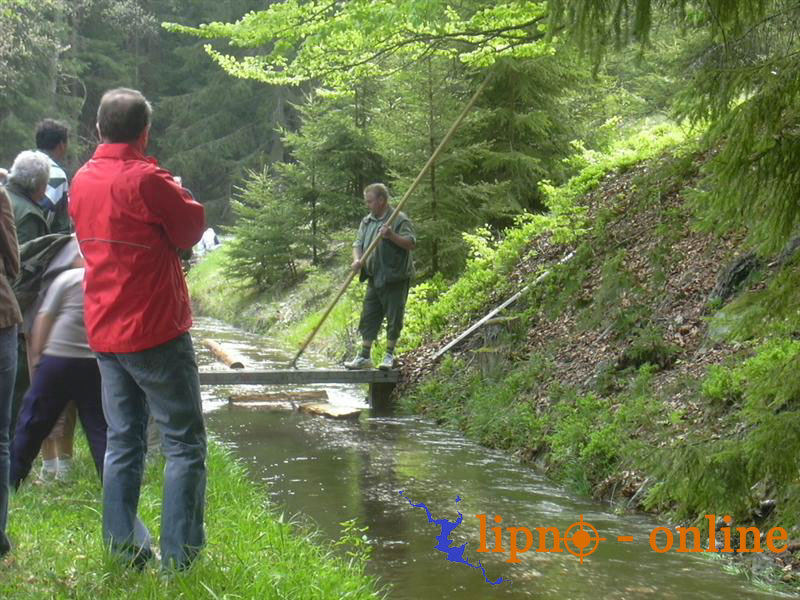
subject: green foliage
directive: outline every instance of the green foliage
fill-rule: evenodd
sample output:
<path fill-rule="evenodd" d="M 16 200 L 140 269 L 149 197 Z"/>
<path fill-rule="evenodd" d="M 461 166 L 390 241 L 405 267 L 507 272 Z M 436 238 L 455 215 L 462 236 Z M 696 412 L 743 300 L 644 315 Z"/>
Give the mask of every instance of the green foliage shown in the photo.
<path fill-rule="evenodd" d="M 244 286 L 251 286 L 260 292 L 278 284 L 294 282 L 298 276 L 297 259 L 308 251 L 307 233 L 303 230 L 304 216 L 302 206 L 287 199 L 282 181 L 272 177 L 266 172 L 253 173 L 239 195 L 233 202 L 234 211 L 237 217 L 237 224 L 231 229 L 235 239 L 228 243 L 227 254 L 229 258 L 230 275 Z"/>
<path fill-rule="evenodd" d="M 800 425 L 800 386 L 795 375 L 800 367 L 800 341 L 779 337 L 765 343 L 757 349 L 752 357 L 735 367 L 716 366 L 710 369 L 702 385 L 703 396 L 710 401 L 712 409 L 731 408 L 721 424 L 724 429 L 720 436 L 701 430 L 678 442 L 667 452 L 659 453 L 653 467 L 664 483 L 652 491 L 649 500 L 650 505 L 674 504 L 680 516 L 699 516 L 707 512 L 722 511 L 745 519 L 760 499 L 756 494 L 758 489 L 778 490 L 781 495 L 779 502 L 787 501 L 798 491 L 796 455 L 800 450 L 800 439 L 797 435 Z M 777 517 L 784 526 L 793 524 L 797 513 L 787 509 Z"/>
<path fill-rule="evenodd" d="M 742 395 L 742 382 L 735 371 L 720 365 L 710 365 L 706 378 L 703 381 L 701 389 L 703 396 L 707 399 L 714 405 L 725 407 L 740 403 Z"/>
<path fill-rule="evenodd" d="M 633 367 L 638 368 L 646 364 L 658 369 L 665 369 L 671 367 L 680 351 L 679 347 L 664 340 L 663 330 L 654 325 L 648 325 L 634 330 L 631 342 L 623 352 L 618 361 L 618 367 L 622 369 Z"/>
<path fill-rule="evenodd" d="M 230 223 L 233 216 L 229 202 L 236 185 L 247 178 L 248 171 L 261 171 L 264 165 L 275 159 L 282 159 L 284 153 L 280 136 L 273 131 L 286 110 L 280 92 L 268 90 L 252 82 L 231 80 L 225 73 L 210 72 L 188 53 L 185 62 L 174 68 L 174 77 L 195 78 L 188 90 L 179 92 L 173 88 L 164 91 L 168 96 L 159 98 L 156 110 L 153 136 L 155 152 L 164 157 L 164 165 L 181 178 L 205 206 L 207 221 L 211 223 Z"/>
<path fill-rule="evenodd" d="M 612 42 L 619 48 L 632 37 L 646 46 L 655 23 L 668 22 L 691 32 L 675 70 L 678 93 L 674 103 L 675 114 L 696 124 L 710 124 L 707 141 L 713 152 L 696 195 L 699 206 L 705 209 L 709 225 L 725 229 L 747 227 L 753 241 L 768 250 L 778 248 L 800 226 L 800 211 L 796 202 L 800 189 L 795 167 L 800 157 L 800 139 L 796 134 L 798 119 L 797 101 L 800 94 L 800 64 L 797 60 L 797 40 L 795 34 L 800 18 L 800 9 L 796 4 L 782 0 L 716 0 L 699 3 L 685 1 L 660 3 L 649 0 L 623 0 L 613 3 L 598 1 L 575 3 L 553 0 L 548 3 L 553 28 L 562 27 L 581 47 L 590 51 L 598 65 Z"/>
<path fill-rule="evenodd" d="M 736 367 L 715 366 L 709 369 L 709 373 L 702 386 L 702 394 L 711 401 L 729 404 L 737 404 L 744 401 L 748 414 L 757 419 L 761 410 L 781 411 L 789 408 L 800 407 L 800 384 L 792 374 L 800 365 L 800 342 L 792 339 L 776 338 L 765 343 L 756 350 L 755 355 Z"/>
<path fill-rule="evenodd" d="M 570 389 L 555 390 L 550 433 L 547 439 L 551 449 L 550 458 L 558 474 L 575 484 L 586 493 L 590 493 L 591 487 L 622 469 L 624 464 L 637 460 L 644 444 L 637 439 L 641 434 L 663 410 L 660 401 L 652 394 L 652 377 L 655 369 L 650 365 L 644 365 L 621 394 L 612 398 L 603 398 L 592 395 L 581 395 Z"/>
<path fill-rule="evenodd" d="M 479 208 L 479 222 L 507 227 L 516 215 L 523 211 L 538 212 L 544 208 L 544 195 L 538 184 L 544 179 L 559 184 L 573 174 L 571 165 L 563 160 L 574 152 L 570 142 L 583 133 L 581 121 L 575 119 L 575 106 L 571 101 L 582 86 L 591 84 L 589 75 L 578 60 L 566 52 L 531 60 L 502 59 L 493 66 L 490 83 L 479 99 L 472 118 L 464 125 L 463 132 L 455 144 L 469 148 L 459 175 L 466 185 L 484 184 L 483 191 L 487 196 Z"/>
<path fill-rule="evenodd" d="M 410 65 L 394 76 L 391 84 L 379 98 L 373 126 L 379 151 L 385 158 L 394 179 L 392 186 L 396 196 L 408 189 L 463 108 L 469 83 L 465 76 L 446 61 L 429 57 L 415 65 Z M 463 268 L 466 251 L 460 233 L 481 223 L 481 211 L 487 203 L 488 187 L 483 181 L 465 182 L 464 176 L 476 151 L 474 145 L 457 136 L 419 183 L 413 195 L 413 202 L 405 210 L 413 220 L 417 235 L 417 246 L 414 253 L 418 276 L 423 279 L 439 271 L 452 278 Z"/>
<path fill-rule="evenodd" d="M 374 548 L 367 535 L 368 526 L 359 526 L 355 518 L 340 523 L 341 531 L 340 537 L 333 546 L 345 549 L 345 553 L 349 560 L 349 567 L 360 570 L 364 569 Z"/>
<path fill-rule="evenodd" d="M 227 39 L 233 47 L 259 48 L 261 54 L 237 57 L 206 47 L 209 54 L 226 71 L 238 77 L 251 78 L 273 84 L 297 84 L 314 78 L 333 86 L 346 86 L 355 80 L 378 77 L 386 73 L 382 62 L 390 57 L 407 65 L 431 55 L 455 56 L 468 65 L 487 66 L 504 56 L 529 57 L 547 55 L 552 47 L 544 38 L 545 5 L 541 3 L 516 0 L 497 3 L 479 2 L 456 6 L 440 0 L 416 1 L 358 1 L 339 4 L 288 0 L 271 4 L 267 9 L 249 13 L 234 23 L 208 23 L 195 28 L 170 23 L 164 25 L 170 30 L 210 39 Z"/>
<path fill-rule="evenodd" d="M 547 357 L 538 356 L 516 366 L 498 379 L 486 379 L 479 372 L 470 370 L 461 363 L 446 358 L 436 376 L 428 379 L 403 400 L 405 408 L 414 410 L 463 430 L 472 438 L 487 446 L 510 450 L 523 449 L 527 453 L 541 446 L 547 421 L 538 414 L 527 396 L 527 392 L 535 388 L 541 379 L 549 378 L 553 368 L 551 361 Z"/>
<path fill-rule="evenodd" d="M 558 470 L 584 493 L 590 492 L 589 477 L 597 475 L 601 479 L 607 475 L 616 464 L 621 449 L 619 433 L 611 417 L 609 400 L 596 397 L 592 395 L 580 396 L 570 391 L 565 391 L 559 398 L 554 408 L 553 418 L 557 425 L 549 437 L 551 445 L 551 459 Z"/>
<path fill-rule="evenodd" d="M 710 327 L 720 335 L 730 340 L 747 340 L 774 335 L 795 335 L 800 329 L 800 316 L 797 311 L 797 307 L 800 303 L 800 269 L 798 269 L 798 260 L 794 259 L 787 264 L 771 279 L 764 286 L 758 285 L 757 289 L 741 294 L 714 316 Z"/>
<path fill-rule="evenodd" d="M 384 179 L 385 172 L 384 156 L 377 147 L 374 131 L 375 110 L 373 106 L 377 92 L 369 82 L 359 82 L 345 93 L 327 95 L 321 90 L 307 96 L 295 106 L 302 123 L 297 131 L 284 130 L 284 139 L 292 158 L 281 169 L 291 177 L 298 189 L 296 199 L 309 207 L 311 228 L 319 230 L 314 241 L 322 248 L 322 238 L 343 227 L 349 227 L 362 216 L 364 209 L 362 193 L 365 185 Z"/>

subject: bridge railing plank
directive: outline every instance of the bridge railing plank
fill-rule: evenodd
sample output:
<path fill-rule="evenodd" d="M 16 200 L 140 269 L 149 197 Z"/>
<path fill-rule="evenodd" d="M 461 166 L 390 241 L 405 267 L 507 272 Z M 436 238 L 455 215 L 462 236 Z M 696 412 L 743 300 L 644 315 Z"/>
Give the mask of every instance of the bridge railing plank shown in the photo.
<path fill-rule="evenodd" d="M 228 371 L 199 371 L 200 385 L 271 385 L 294 384 L 333 383 L 357 384 L 362 383 L 397 383 L 399 379 L 399 371 L 322 369 L 313 369 L 297 370 L 293 369 L 273 370 L 243 370 L 239 369 Z"/>

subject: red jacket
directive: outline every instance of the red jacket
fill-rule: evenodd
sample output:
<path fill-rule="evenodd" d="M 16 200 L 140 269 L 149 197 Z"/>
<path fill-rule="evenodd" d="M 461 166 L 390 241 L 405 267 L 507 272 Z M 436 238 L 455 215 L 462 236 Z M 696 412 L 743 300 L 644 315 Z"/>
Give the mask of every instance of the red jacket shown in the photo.
<path fill-rule="evenodd" d="M 85 263 L 85 318 L 90 347 L 95 351 L 122 353 L 140 351 L 158 346 L 187 331 L 192 325 L 190 303 L 177 248 L 190 248 L 200 239 L 205 228 L 204 208 L 153 159 L 145 156 L 129 143 L 99 144 L 93 156 L 74 176 L 69 193 L 69 208 Z"/>

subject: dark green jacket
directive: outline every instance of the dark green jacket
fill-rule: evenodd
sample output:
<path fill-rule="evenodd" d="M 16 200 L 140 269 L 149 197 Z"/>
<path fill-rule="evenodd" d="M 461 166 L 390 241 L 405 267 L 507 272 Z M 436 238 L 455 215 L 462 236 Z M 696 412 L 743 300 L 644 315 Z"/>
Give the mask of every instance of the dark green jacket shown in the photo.
<path fill-rule="evenodd" d="M 414 269 L 412 253 L 398 246 L 392 242 L 384 239 L 378 245 L 374 253 L 370 256 L 362 269 L 360 276 L 361 281 L 371 278 L 374 286 L 380 288 L 387 284 L 405 280 L 409 280 L 413 277 Z M 370 214 L 362 219 L 354 246 L 364 253 L 382 226 L 391 214 L 392 210 L 390 206 L 382 219 L 377 219 Z M 400 212 L 392 225 L 392 229 L 396 234 L 416 241 L 416 235 L 411 221 L 404 213 Z"/>
<path fill-rule="evenodd" d="M 33 239 L 50 233 L 50 231 L 42 209 L 35 203 L 30 198 L 27 194 L 18 184 L 11 182 L 5 188 L 10 199 L 14 215 L 18 242 L 21 245 Z"/>

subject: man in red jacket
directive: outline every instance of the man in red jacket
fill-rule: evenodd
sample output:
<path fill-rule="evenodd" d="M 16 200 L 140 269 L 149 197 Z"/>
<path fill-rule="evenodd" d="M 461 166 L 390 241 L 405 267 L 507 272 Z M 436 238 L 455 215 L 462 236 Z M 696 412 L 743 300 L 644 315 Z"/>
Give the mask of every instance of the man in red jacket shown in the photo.
<path fill-rule="evenodd" d="M 97 113 L 97 127 L 101 142 L 91 159 L 75 175 L 70 190 L 69 210 L 85 261 L 85 319 L 90 348 L 97 353 L 103 388 L 103 408 L 109 426 L 103 476 L 103 535 L 107 548 L 139 568 L 153 556 L 149 532 L 136 515 L 145 458 L 147 416 L 152 414 L 160 430 L 166 462 L 160 540 L 162 567 L 187 568 L 205 543 L 203 523 L 206 479 L 206 440 L 196 362 L 189 330 L 192 323 L 189 297 L 178 252 L 192 247 L 201 237 L 205 228 L 204 209 L 174 177 L 146 155 L 152 108 L 140 91 L 122 88 L 106 92 Z"/>

